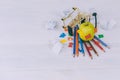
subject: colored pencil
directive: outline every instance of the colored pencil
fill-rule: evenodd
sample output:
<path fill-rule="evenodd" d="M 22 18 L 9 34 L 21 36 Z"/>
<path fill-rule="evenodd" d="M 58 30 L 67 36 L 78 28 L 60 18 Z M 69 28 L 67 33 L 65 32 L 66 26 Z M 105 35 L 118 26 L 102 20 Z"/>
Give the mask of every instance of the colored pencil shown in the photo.
<path fill-rule="evenodd" d="M 79 40 L 79 44 L 80 42 L 81 49 L 78 50 L 83 53 L 84 57 L 85 55 L 84 49 L 83 42 L 80 37 L 80 35 L 78 36 Z"/>
<path fill-rule="evenodd" d="M 73 57 L 75 57 L 76 49 L 76 27 L 74 27 L 74 33 L 73 46 Z"/>
<path fill-rule="evenodd" d="M 86 43 L 85 41 L 84 44 L 88 53 L 88 54 L 91 59 L 93 59 L 91 52 L 90 54 L 89 48 Z"/>
<path fill-rule="evenodd" d="M 108 45 L 96 36 L 94 36 L 95 39 L 99 41 L 102 45 L 108 48 L 110 48 Z"/>
<path fill-rule="evenodd" d="M 92 15 L 94 16 L 95 20 L 95 28 L 97 28 L 97 13 L 95 11 Z"/>
<path fill-rule="evenodd" d="M 68 28 L 68 34 L 71 36 L 73 36 L 73 32 L 71 27 L 69 25 Z"/>
<path fill-rule="evenodd" d="M 77 29 L 78 31 L 78 26 L 76 24 L 76 56 L 79 56 L 79 45 L 78 38 L 78 34 Z"/>
<path fill-rule="evenodd" d="M 92 41 L 93 41 L 95 45 L 96 43 L 96 47 L 97 45 L 104 53 L 105 51 L 99 43 L 93 39 Z"/>
<path fill-rule="evenodd" d="M 89 44 L 97 56 L 99 56 L 97 52 L 89 40 L 88 42 Z"/>

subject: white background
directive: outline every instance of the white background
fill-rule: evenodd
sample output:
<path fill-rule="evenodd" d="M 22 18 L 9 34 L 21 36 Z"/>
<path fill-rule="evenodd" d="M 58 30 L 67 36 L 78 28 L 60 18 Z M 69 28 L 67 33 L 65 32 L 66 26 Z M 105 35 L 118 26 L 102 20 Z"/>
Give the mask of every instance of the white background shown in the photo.
<path fill-rule="evenodd" d="M 120 36 L 119 38 L 120 30 L 120 23 L 119 25 L 120 17 L 120 7 L 119 5 L 120 1 L 118 0 L 0 0 L 0 80 L 119 80 L 120 78 L 119 73 L 120 75 L 120 53 Z M 61 18 L 61 14 L 63 10 L 71 8 L 71 7 L 75 6 L 79 7 L 81 10 L 85 11 L 89 11 L 87 10 L 94 8 L 100 13 L 99 17 L 101 17 L 101 22 L 106 20 L 114 19 L 117 23 L 117 26 L 110 30 L 101 30 L 105 37 L 104 39 L 108 42 L 112 49 L 108 50 L 107 50 L 105 54 L 101 52 L 99 57 L 95 57 L 92 61 L 90 58 L 86 56 L 86 57 L 81 56 L 78 58 L 73 58 L 71 54 L 72 53 L 66 53 L 70 55 L 66 55 L 65 53 L 57 55 L 52 52 L 48 47 L 49 41 L 53 39 L 61 32 L 57 30 L 53 31 L 50 31 L 45 29 L 45 25 L 48 20 L 53 19 L 59 20 Z"/>

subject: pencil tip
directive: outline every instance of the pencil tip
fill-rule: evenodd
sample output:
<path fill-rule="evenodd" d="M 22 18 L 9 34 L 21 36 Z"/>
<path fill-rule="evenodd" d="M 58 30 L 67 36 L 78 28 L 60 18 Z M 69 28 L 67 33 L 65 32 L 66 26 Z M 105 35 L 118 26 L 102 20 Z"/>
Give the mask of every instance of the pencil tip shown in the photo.
<path fill-rule="evenodd" d="M 79 57 L 79 55 L 76 56 Z"/>
<path fill-rule="evenodd" d="M 108 49 L 111 49 L 109 48 L 111 47 L 107 46 Z"/>
<path fill-rule="evenodd" d="M 75 58 L 75 55 L 72 56 Z"/>
<path fill-rule="evenodd" d="M 91 60 L 93 60 L 93 58 L 94 57 L 90 56 Z"/>
<path fill-rule="evenodd" d="M 97 56 L 99 56 L 98 53 Z"/>
<path fill-rule="evenodd" d="M 98 53 L 94 53 L 98 56 L 99 56 Z"/>
<path fill-rule="evenodd" d="M 85 56 L 85 53 L 83 53 L 83 56 Z"/>
<path fill-rule="evenodd" d="M 102 49 L 103 52 L 106 52 L 104 51 L 106 50 Z"/>

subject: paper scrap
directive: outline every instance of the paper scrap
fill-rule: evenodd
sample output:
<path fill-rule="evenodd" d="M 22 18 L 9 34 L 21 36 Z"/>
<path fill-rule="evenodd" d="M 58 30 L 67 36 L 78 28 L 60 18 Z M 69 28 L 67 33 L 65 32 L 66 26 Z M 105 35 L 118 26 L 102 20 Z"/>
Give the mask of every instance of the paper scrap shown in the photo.
<path fill-rule="evenodd" d="M 65 39 L 61 39 L 60 42 L 61 43 L 63 44 L 67 42 L 67 40 Z"/>
<path fill-rule="evenodd" d="M 59 34 L 61 35 L 58 37 L 63 38 L 67 35 L 65 33 L 61 33 L 63 34 Z"/>
<path fill-rule="evenodd" d="M 103 38 L 105 36 L 103 34 L 99 34 L 98 36 L 99 38 Z"/>

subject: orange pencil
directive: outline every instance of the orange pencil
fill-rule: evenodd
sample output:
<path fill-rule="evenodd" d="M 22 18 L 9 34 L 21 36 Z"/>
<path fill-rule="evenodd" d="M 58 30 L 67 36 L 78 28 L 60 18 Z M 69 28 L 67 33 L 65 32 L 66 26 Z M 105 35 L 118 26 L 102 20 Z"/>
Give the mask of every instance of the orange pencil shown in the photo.
<path fill-rule="evenodd" d="M 77 29 L 78 31 L 78 26 L 75 27 L 77 27 L 76 30 L 76 56 L 79 56 L 79 43 L 78 38 L 78 34 Z"/>

